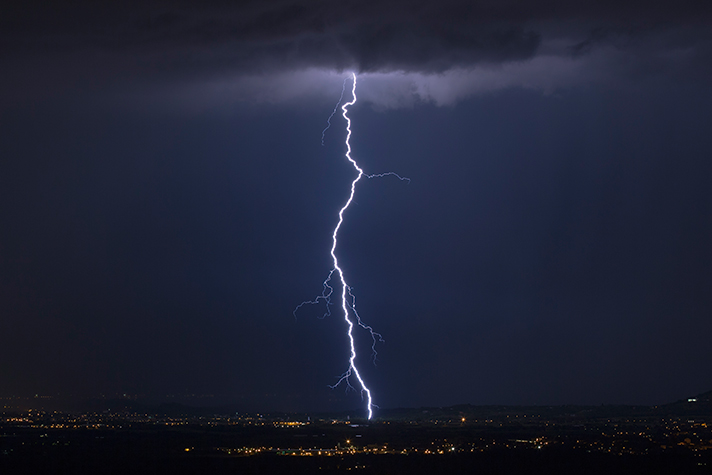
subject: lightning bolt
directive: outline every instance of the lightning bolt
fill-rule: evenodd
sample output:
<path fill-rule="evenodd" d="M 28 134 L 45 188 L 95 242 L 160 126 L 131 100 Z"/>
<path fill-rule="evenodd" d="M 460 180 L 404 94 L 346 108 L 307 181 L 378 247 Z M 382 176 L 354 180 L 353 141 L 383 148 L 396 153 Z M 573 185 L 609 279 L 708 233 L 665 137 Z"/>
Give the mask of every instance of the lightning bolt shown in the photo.
<path fill-rule="evenodd" d="M 316 304 L 322 301 L 326 302 L 326 311 L 322 318 L 330 315 L 331 298 L 333 291 L 331 284 L 332 278 L 336 272 L 341 285 L 341 308 L 344 320 L 347 326 L 347 334 L 350 346 L 349 366 L 334 385 L 329 385 L 332 389 L 342 384 L 346 385 L 347 389 L 355 389 L 352 384 L 352 377 L 356 380 L 360 389 L 362 398 L 366 400 L 367 405 L 368 419 L 372 419 L 374 406 L 372 394 L 362 377 L 356 365 L 357 354 L 353 332 L 355 323 L 369 332 L 372 338 L 372 358 L 375 365 L 376 358 L 376 343 L 384 341 L 381 335 L 373 330 L 371 326 L 365 324 L 356 310 L 356 300 L 351 288 L 347 283 L 343 270 L 340 266 L 336 252 L 338 241 L 338 234 L 344 220 L 344 214 L 353 201 L 357 184 L 363 177 L 374 178 L 389 176 L 394 176 L 402 181 L 411 182 L 408 178 L 402 177 L 393 172 L 389 172 L 377 174 L 366 174 L 356 161 L 352 158 L 350 140 L 352 134 L 351 127 L 351 121 L 348 115 L 348 108 L 356 103 L 356 74 L 352 73 L 351 101 L 344 103 L 341 107 L 342 115 L 346 121 L 346 151 L 345 156 L 357 173 L 356 177 L 351 183 L 349 198 L 338 213 L 338 221 L 332 233 L 332 245 L 330 253 L 334 266 L 323 283 L 322 293 L 313 300 L 303 302 L 296 307 L 294 311 L 295 319 L 298 309 L 307 304 Z M 322 133 L 322 146 L 325 132 L 331 125 L 331 120 L 343 98 L 348 78 L 345 78 L 341 96 L 327 122 L 327 126 Z"/>

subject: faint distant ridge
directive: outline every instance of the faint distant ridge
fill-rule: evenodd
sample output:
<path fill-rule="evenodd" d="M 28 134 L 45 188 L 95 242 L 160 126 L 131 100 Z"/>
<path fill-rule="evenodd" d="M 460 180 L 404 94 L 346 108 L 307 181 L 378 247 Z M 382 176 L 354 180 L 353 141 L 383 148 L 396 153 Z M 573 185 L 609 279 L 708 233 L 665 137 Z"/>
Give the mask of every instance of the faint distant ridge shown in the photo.
<path fill-rule="evenodd" d="M 712 390 L 698 395 L 679 400 L 675 402 L 656 407 L 661 415 L 675 415 L 691 417 L 701 417 L 712 416 Z"/>
<path fill-rule="evenodd" d="M 151 414 L 175 417 L 196 417 L 211 416 L 217 414 L 227 414 L 237 412 L 234 407 L 226 406 L 196 406 L 175 402 L 167 402 L 153 403 L 122 398 L 102 399 L 98 398 L 84 401 L 77 406 L 78 412 L 91 412 L 104 413 L 108 412 L 121 413 L 136 413 Z"/>
<path fill-rule="evenodd" d="M 534 421 L 538 418 L 571 422 L 602 419 L 641 417 L 674 417 L 690 419 L 701 418 L 712 418 L 712 390 L 685 398 L 669 403 L 654 406 L 638 405 L 545 405 L 533 406 L 463 404 L 444 407 L 432 407 L 380 409 L 376 414 L 377 420 L 408 421 L 441 421 L 451 423 L 480 420 L 502 421 L 516 419 L 521 422 Z M 95 398 L 72 402 L 53 397 L 33 398 L 12 397 L 7 400 L 5 412 L 30 409 L 51 410 L 75 413 L 138 413 L 182 417 L 201 417 L 218 415 L 257 414 L 246 410 L 241 404 L 197 405 L 174 402 L 142 400 L 128 397 Z M 313 412 L 288 413 L 280 411 L 261 412 L 256 416 L 289 419 L 307 418 L 349 420 L 358 421 L 363 417 L 359 411 Z"/>
<path fill-rule="evenodd" d="M 401 408 L 393 409 L 385 409 L 378 412 L 379 419 L 422 421 L 431 420 L 454 421 L 459 419 L 472 420 L 490 419 L 497 420 L 509 417 L 525 418 L 545 418 L 567 420 L 599 419 L 629 417 L 682 417 L 686 418 L 705 417 L 712 417 L 712 390 L 698 395 L 686 398 L 670 403 L 652 406 L 638 405 L 609 405 L 603 404 L 598 406 L 576 405 L 511 406 L 507 405 L 475 405 L 467 404 L 444 407 Z"/>
<path fill-rule="evenodd" d="M 711 390 L 693 397 L 688 398 L 679 400 L 669 405 L 678 404 L 683 404 L 696 403 L 702 406 L 712 406 L 712 390 Z"/>

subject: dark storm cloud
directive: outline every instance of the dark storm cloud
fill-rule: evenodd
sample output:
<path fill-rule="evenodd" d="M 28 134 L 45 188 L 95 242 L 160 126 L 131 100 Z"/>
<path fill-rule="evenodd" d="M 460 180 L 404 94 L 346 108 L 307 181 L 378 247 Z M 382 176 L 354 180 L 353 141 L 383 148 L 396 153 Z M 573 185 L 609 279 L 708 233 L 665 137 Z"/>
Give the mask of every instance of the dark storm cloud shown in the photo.
<path fill-rule="evenodd" d="M 540 41 L 540 35 L 506 19 L 493 22 L 487 13 L 475 8 L 447 5 L 434 8 L 426 4 L 390 2 L 339 3 L 329 2 L 267 2 L 256 4 L 242 4 L 236 7 L 214 6 L 197 10 L 185 7 L 140 7 L 133 13 L 91 7 L 80 9 L 63 8 L 58 11 L 41 9 L 32 13 L 20 12 L 5 21 L 3 39 L 6 55 L 76 51 L 83 48 L 94 48 L 117 53 L 134 53 L 166 66 L 230 66 L 244 70 L 298 69 L 307 67 L 354 68 L 363 71 L 413 70 L 436 71 L 479 62 L 495 62 L 527 58 L 534 54 Z"/>
<path fill-rule="evenodd" d="M 375 77 L 363 90 L 366 102 L 385 108 L 409 106 L 419 102 L 450 104 L 475 94 L 510 88 L 536 89 L 547 93 L 573 86 L 604 83 L 624 88 L 642 78 L 705 83 L 712 75 L 712 33 L 709 28 L 712 7 L 704 3 L 687 1 L 651 6 L 638 2 L 503 2 L 446 0 L 435 2 L 395 0 L 327 1 L 274 0 L 270 1 L 181 3 L 155 1 L 116 5 L 85 2 L 47 4 L 28 2 L 0 10 L 0 105 L 14 107 L 47 101 L 71 103 L 74 108 L 105 103 L 143 107 L 200 108 L 222 107 L 236 102 L 277 102 L 322 97 L 330 85 L 328 74 L 355 70 Z"/>
<path fill-rule="evenodd" d="M 215 3 L 199 6 L 154 3 L 112 7 L 78 3 L 49 6 L 39 4 L 5 12 L 1 36 L 5 56 L 78 51 L 86 48 L 118 53 L 128 53 L 145 61 L 143 67 L 178 69 L 232 68 L 244 71 L 263 71 L 306 68 L 355 69 L 362 72 L 388 71 L 437 72 L 452 68 L 528 59 L 537 54 L 543 40 L 558 37 L 569 43 L 570 53 L 581 54 L 601 40 L 625 29 L 628 36 L 704 24 L 710 16 L 710 7 L 703 2 L 677 2 L 673 4 L 652 6 L 642 2 L 574 2 L 555 1 L 531 3 L 505 2 L 466 2 L 447 0 L 436 2 L 394 0 L 390 1 L 291 1 Z"/>

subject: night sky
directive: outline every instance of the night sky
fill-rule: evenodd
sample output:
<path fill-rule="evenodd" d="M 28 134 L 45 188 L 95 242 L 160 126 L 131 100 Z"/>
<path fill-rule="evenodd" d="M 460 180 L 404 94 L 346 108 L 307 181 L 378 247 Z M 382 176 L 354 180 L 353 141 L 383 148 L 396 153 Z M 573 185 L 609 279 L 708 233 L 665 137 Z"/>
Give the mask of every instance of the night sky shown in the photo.
<path fill-rule="evenodd" d="M 650 2 L 370 1 L 281 1 L 179 3 L 24 2 L 0 10 L 0 395 L 66 395 L 88 397 L 125 393 L 160 399 L 168 395 L 204 394 L 257 411 L 362 409 L 359 393 L 328 389 L 348 366 L 344 322 L 338 314 L 321 319 L 325 306 L 294 307 L 318 294 L 330 268 L 331 233 L 355 172 L 344 159 L 345 121 L 336 114 L 321 146 L 321 133 L 351 71 L 357 72 L 359 102 L 351 108 L 353 154 L 367 173 L 396 172 L 411 179 L 409 184 L 390 177 L 361 181 L 341 231 L 338 253 L 365 322 L 383 335 L 376 367 L 370 362 L 368 334 L 357 332 L 360 369 L 382 408 L 457 404 L 658 404 L 712 390 L 712 7 L 706 2 L 682 0 L 654 7 Z"/>

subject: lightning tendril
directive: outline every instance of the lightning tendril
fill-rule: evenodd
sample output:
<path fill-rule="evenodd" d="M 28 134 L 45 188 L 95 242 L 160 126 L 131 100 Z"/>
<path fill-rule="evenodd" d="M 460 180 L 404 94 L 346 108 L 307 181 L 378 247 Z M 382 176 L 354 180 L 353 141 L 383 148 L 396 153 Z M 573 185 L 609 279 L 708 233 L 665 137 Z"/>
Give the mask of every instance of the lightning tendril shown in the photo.
<path fill-rule="evenodd" d="M 346 86 L 348 80 L 348 76 L 343 82 L 341 94 L 339 100 L 336 104 L 332 112 L 327 120 L 327 125 L 322 132 L 321 143 L 323 147 L 325 144 L 325 136 L 326 132 L 331 126 L 331 120 L 336 113 L 340 104 L 342 102 Z"/>

